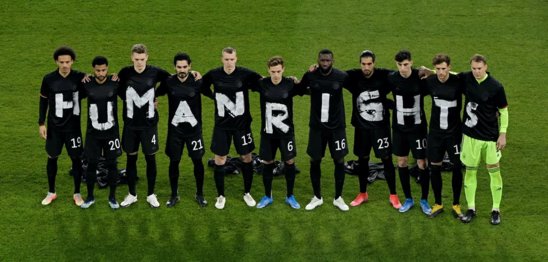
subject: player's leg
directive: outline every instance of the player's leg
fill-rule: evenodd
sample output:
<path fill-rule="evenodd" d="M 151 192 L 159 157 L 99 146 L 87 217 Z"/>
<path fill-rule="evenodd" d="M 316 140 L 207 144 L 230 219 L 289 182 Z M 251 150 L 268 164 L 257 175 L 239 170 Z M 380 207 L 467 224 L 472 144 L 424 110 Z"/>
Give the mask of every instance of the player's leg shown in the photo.
<path fill-rule="evenodd" d="M 226 172 L 224 166 L 226 162 L 231 142 L 230 137 L 230 132 L 214 127 L 212 138 L 212 143 L 210 148 L 214 154 L 214 179 L 216 187 L 217 193 L 217 197 L 215 207 L 218 209 L 223 209 L 225 205 L 226 201 L 224 187 L 224 178 Z"/>
<path fill-rule="evenodd" d="M 496 149 L 496 143 L 489 141 L 486 150 L 486 165 L 490 178 L 490 185 L 492 197 L 492 205 L 491 222 L 493 225 L 497 225 L 501 223 L 500 216 L 500 206 L 502 198 L 503 183 L 500 168 L 499 162 L 501 157 L 501 151 Z"/>
<path fill-rule="evenodd" d="M 72 169 L 74 188 L 74 193 L 73 198 L 74 202 L 77 206 L 81 206 L 84 202 L 83 198 L 81 196 L 80 191 L 82 175 L 82 161 L 83 149 L 81 131 L 79 130 L 70 132 L 64 133 L 65 145 L 67 152 L 71 159 L 72 165 Z"/>
<path fill-rule="evenodd" d="M 458 218 L 462 218 L 463 215 L 461 210 L 460 203 L 460 197 L 462 189 L 463 183 L 462 165 L 460 159 L 461 149 L 462 135 L 463 134 L 459 133 L 452 136 L 451 139 L 452 142 L 448 148 L 447 151 L 453 164 L 452 171 L 452 181 L 453 203 L 452 208 L 454 215 Z"/>
<path fill-rule="evenodd" d="M 261 199 L 257 205 L 257 208 L 263 208 L 273 203 L 272 194 L 272 186 L 274 163 L 274 158 L 277 146 L 280 141 L 277 139 L 268 137 L 268 135 L 262 134 L 260 144 L 260 156 L 263 162 L 263 171 L 262 173 L 264 189 L 264 195 Z"/>
<path fill-rule="evenodd" d="M 368 139 L 373 133 L 365 129 L 355 128 L 354 137 L 354 153 L 358 158 L 358 166 L 357 171 L 358 175 L 359 187 L 360 192 L 358 194 L 350 204 L 352 206 L 357 206 L 368 200 L 367 187 L 368 183 L 367 179 L 369 175 L 369 155 L 371 148 L 370 138 Z"/>
<path fill-rule="evenodd" d="M 233 138 L 235 147 L 238 154 L 240 154 L 240 158 L 242 162 L 242 174 L 244 186 L 244 194 L 243 198 L 247 205 L 251 207 L 257 205 L 250 193 L 252 185 L 253 179 L 253 170 L 252 157 L 251 153 L 255 148 L 254 140 L 252 134 L 250 127 L 243 130 L 238 130 L 233 133 Z"/>
<path fill-rule="evenodd" d="M 446 148 L 444 145 L 443 137 L 441 134 L 433 133 L 429 133 L 427 142 L 428 146 L 427 151 L 428 160 L 430 161 L 429 165 L 430 169 L 432 189 L 433 190 L 435 202 L 432 208 L 431 217 L 434 217 L 443 212 L 442 193 L 442 182 L 441 171 L 442 161 L 445 154 Z"/>
<path fill-rule="evenodd" d="M 112 158 L 114 159 L 107 159 L 106 162 L 108 173 L 109 195 L 108 199 L 109 205 L 112 209 L 118 209 L 120 205 L 117 203 L 116 196 L 115 197 L 117 184 L 118 176 L 117 162 L 116 158 Z"/>
<path fill-rule="evenodd" d="M 297 201 L 294 195 L 294 186 L 296 173 L 295 162 L 294 160 L 297 154 L 296 146 L 294 136 L 293 137 L 280 139 L 280 146 L 281 158 L 285 163 L 285 169 L 286 191 L 286 197 L 285 202 L 290 206 L 295 209 L 299 209 L 300 205 Z"/>
<path fill-rule="evenodd" d="M 158 133 L 157 126 L 147 129 L 143 130 L 140 134 L 140 142 L 142 145 L 142 150 L 145 156 L 146 164 L 147 188 L 147 201 L 150 205 L 152 207 L 156 208 L 160 206 L 160 204 L 155 193 L 155 186 L 157 175 L 157 168 L 156 157 L 155 155 L 159 148 L 158 143 Z"/>
<path fill-rule="evenodd" d="M 307 152 L 310 157 L 310 178 L 313 191 L 314 195 L 309 203 L 305 208 L 307 210 L 312 210 L 319 206 L 323 204 L 323 199 L 321 193 L 321 161 L 325 153 L 325 149 L 327 144 L 327 139 L 323 139 L 323 130 L 315 130 L 309 129 L 309 138 L 308 143 Z"/>
<path fill-rule="evenodd" d="M 48 192 L 46 196 L 42 201 L 42 205 L 48 205 L 57 198 L 56 191 L 56 177 L 58 169 L 58 157 L 61 153 L 64 141 L 60 136 L 58 131 L 57 133 L 53 128 L 47 128 L 47 135 L 45 147 L 48 157 L 46 166 L 48 185 Z"/>
<path fill-rule="evenodd" d="M 87 196 L 84 202 L 80 207 L 85 209 L 88 208 L 95 203 L 94 190 L 95 184 L 97 180 L 96 172 L 98 164 L 99 159 L 102 153 L 106 140 L 96 139 L 93 135 L 89 134 L 86 136 L 85 147 L 85 154 L 88 163 L 86 173 Z"/>
<path fill-rule="evenodd" d="M 192 160 L 193 164 L 193 172 L 195 180 L 196 188 L 195 199 L 200 207 L 204 207 L 207 205 L 207 201 L 205 200 L 203 192 L 204 176 L 204 166 L 202 160 L 202 158 L 205 153 L 205 149 L 203 145 L 203 139 L 201 133 L 197 136 L 188 138 L 185 142 L 187 144 L 187 148 L 189 156 Z"/>
<path fill-rule="evenodd" d="M 408 142 L 412 152 L 413 157 L 416 159 L 418 169 L 418 176 L 421 187 L 421 194 L 420 205 L 421 209 L 424 214 L 429 216 L 431 213 L 431 208 L 428 202 L 428 198 L 430 186 L 430 175 L 426 168 L 426 162 L 427 134 L 426 129 L 423 129 L 409 134 L 408 138 L 409 138 Z"/>
<path fill-rule="evenodd" d="M 395 168 L 393 163 L 392 154 L 392 141 L 390 131 L 390 126 L 385 127 L 377 128 L 373 130 L 373 136 L 369 137 L 370 142 L 374 150 L 376 157 L 381 159 L 384 169 L 384 173 L 387 184 L 389 191 L 389 201 L 392 206 L 396 209 L 401 208 L 401 204 L 397 195 L 396 189 Z"/>
<path fill-rule="evenodd" d="M 335 193 L 333 204 L 337 207 L 342 211 L 348 211 L 349 208 L 344 201 L 342 197 L 342 193 L 344 184 L 345 177 L 344 166 L 344 157 L 348 154 L 348 150 L 345 129 L 339 129 L 335 130 L 332 130 L 329 139 L 328 143 L 330 151 L 334 164 L 335 191 Z"/>
<path fill-rule="evenodd" d="M 397 158 L 397 164 L 400 181 L 404 194 L 406 199 L 403 204 L 399 210 L 399 212 L 406 212 L 414 206 L 414 202 L 412 197 L 410 185 L 410 178 L 408 164 L 408 156 L 410 149 L 407 134 L 401 132 L 397 130 L 393 130 L 393 144 L 394 154 Z"/>
<path fill-rule="evenodd" d="M 182 156 L 183 146 L 183 140 L 180 135 L 177 134 L 177 131 L 168 127 L 168 131 L 167 135 L 165 151 L 170 160 L 168 171 L 168 175 L 170 184 L 171 193 L 170 197 L 166 203 L 166 207 L 173 207 L 178 203 L 179 199 L 178 191 L 179 169 L 179 164 Z"/>
<path fill-rule="evenodd" d="M 139 144 L 139 136 L 138 131 L 132 129 L 124 125 L 122 139 L 122 147 L 126 154 L 126 172 L 128 188 L 129 193 L 120 204 L 123 207 L 127 207 L 133 203 L 137 202 L 136 183 L 137 173 L 137 164 Z"/>
<path fill-rule="evenodd" d="M 479 140 L 474 139 L 463 134 L 462 150 L 460 158 L 462 162 L 465 166 L 466 170 L 464 178 L 464 189 L 465 195 L 467 202 L 468 209 L 465 215 L 461 219 L 464 223 L 468 223 L 474 218 L 476 213 L 475 208 L 475 196 L 477 185 L 477 172 L 479 164 L 481 159 L 483 142 Z"/>

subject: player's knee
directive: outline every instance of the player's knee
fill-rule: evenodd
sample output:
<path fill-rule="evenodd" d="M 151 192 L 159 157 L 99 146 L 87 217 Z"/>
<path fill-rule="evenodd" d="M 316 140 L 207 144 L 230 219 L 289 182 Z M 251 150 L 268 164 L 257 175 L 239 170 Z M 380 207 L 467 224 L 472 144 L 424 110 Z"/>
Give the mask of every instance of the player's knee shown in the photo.
<path fill-rule="evenodd" d="M 417 165 L 419 169 L 423 169 L 423 171 L 426 167 L 426 161 L 423 159 L 417 159 Z"/>
<path fill-rule="evenodd" d="M 129 155 L 133 156 L 138 154 L 138 151 L 134 152 L 127 153 L 127 155 Z"/>
<path fill-rule="evenodd" d="M 406 157 L 398 157 L 397 161 L 398 167 L 407 167 L 408 165 L 408 158 Z"/>
<path fill-rule="evenodd" d="M 241 155 L 240 158 L 243 163 L 250 163 L 252 160 L 252 156 L 250 152 L 249 154 Z"/>
<path fill-rule="evenodd" d="M 214 159 L 215 165 L 220 166 L 225 165 L 227 158 L 226 154 L 225 156 L 223 156 L 215 155 Z"/>
<path fill-rule="evenodd" d="M 334 164 L 340 164 L 344 163 L 344 158 L 339 158 L 337 159 L 333 159 Z"/>
<path fill-rule="evenodd" d="M 500 164 L 499 166 L 499 163 L 494 163 L 496 164 L 486 164 L 486 168 L 489 169 L 487 170 L 495 168 L 499 168 Z"/>
<path fill-rule="evenodd" d="M 263 162 L 262 160 L 263 164 L 267 165 L 272 164 L 275 162 L 272 160 L 266 161 L 268 160 L 263 160 Z"/>
<path fill-rule="evenodd" d="M 290 159 L 284 162 L 289 165 L 293 165 L 295 163 L 294 159 Z"/>

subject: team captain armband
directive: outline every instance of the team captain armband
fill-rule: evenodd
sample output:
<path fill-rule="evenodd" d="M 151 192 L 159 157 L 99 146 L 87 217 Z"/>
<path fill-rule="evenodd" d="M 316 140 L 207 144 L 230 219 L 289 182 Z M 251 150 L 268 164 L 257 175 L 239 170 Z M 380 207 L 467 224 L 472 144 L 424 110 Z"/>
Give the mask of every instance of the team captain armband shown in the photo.
<path fill-rule="evenodd" d="M 500 127 L 499 132 L 501 133 L 505 133 L 507 132 L 508 124 L 508 109 L 506 106 L 505 108 L 499 109 L 500 117 Z"/>

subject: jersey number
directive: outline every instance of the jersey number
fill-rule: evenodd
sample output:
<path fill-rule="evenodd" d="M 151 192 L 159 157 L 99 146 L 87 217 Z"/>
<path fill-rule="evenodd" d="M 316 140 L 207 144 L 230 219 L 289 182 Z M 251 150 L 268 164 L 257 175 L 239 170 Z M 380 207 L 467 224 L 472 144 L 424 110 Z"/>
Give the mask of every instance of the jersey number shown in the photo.
<path fill-rule="evenodd" d="M 242 146 L 246 146 L 252 143 L 253 141 L 251 134 L 252 133 L 249 133 L 241 137 L 242 141 L 243 141 Z"/>
<path fill-rule="evenodd" d="M 335 143 L 336 147 L 335 150 L 338 151 L 342 150 L 346 148 L 346 143 L 344 138 L 339 141 L 340 140 L 336 140 Z"/>
<path fill-rule="evenodd" d="M 70 140 L 72 144 L 71 148 L 77 148 L 81 147 L 81 137 L 77 137 L 75 138 L 71 138 Z"/>
<path fill-rule="evenodd" d="M 427 143 L 426 139 L 418 139 L 415 141 L 417 144 L 417 145 L 416 149 L 421 150 L 426 148 L 427 144 Z"/>
<path fill-rule="evenodd" d="M 388 141 L 388 137 L 384 137 L 386 138 L 381 138 L 376 141 L 379 143 L 378 149 L 385 149 L 389 147 L 390 145 Z"/>
<path fill-rule="evenodd" d="M 191 142 L 191 143 L 193 147 L 193 151 L 197 151 L 203 149 L 203 147 L 201 139 L 198 140 L 192 141 Z"/>
<path fill-rule="evenodd" d="M 112 140 L 108 141 L 109 146 L 110 144 L 110 149 L 111 151 L 115 151 L 120 148 L 120 143 L 119 139 L 114 139 L 116 140 Z"/>

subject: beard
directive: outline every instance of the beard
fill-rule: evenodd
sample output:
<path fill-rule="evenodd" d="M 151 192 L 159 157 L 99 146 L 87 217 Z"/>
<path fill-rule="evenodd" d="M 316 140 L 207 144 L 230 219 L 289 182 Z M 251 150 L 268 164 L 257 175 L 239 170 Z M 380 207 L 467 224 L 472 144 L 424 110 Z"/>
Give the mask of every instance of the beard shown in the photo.
<path fill-rule="evenodd" d="M 181 73 L 177 73 L 177 76 L 182 79 L 186 78 L 188 75 L 188 73 L 186 72 L 179 72 Z"/>

